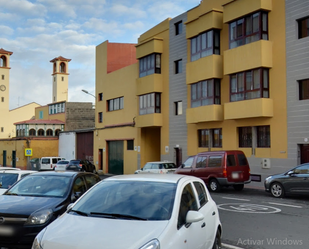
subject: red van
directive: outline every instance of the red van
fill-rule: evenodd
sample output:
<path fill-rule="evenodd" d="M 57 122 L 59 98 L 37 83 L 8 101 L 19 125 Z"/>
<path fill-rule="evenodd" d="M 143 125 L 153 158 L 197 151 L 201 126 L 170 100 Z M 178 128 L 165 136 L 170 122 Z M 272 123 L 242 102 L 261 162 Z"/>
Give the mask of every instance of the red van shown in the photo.
<path fill-rule="evenodd" d="M 220 191 L 222 186 L 233 186 L 235 190 L 241 190 L 244 188 L 244 184 L 251 183 L 250 172 L 250 168 L 247 159 L 245 155 L 242 151 L 236 150 L 231 150 L 229 151 L 217 151 L 201 152 L 194 156 L 191 156 L 174 172 L 178 174 L 190 175 L 195 176 L 200 178 L 204 181 L 211 191 L 216 192 Z"/>

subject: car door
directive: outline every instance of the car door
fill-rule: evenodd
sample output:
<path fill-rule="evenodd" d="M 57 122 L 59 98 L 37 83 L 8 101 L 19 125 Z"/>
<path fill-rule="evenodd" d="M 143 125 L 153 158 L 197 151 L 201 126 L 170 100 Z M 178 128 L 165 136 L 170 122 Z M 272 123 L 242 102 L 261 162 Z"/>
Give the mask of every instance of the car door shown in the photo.
<path fill-rule="evenodd" d="M 197 211 L 198 209 L 198 204 L 195 193 L 194 188 L 189 182 L 184 188 L 181 195 L 178 218 L 177 226 L 178 232 L 177 232 L 179 236 L 182 240 L 186 241 L 186 248 L 191 249 L 196 249 L 209 248 L 211 247 L 206 247 L 206 238 L 205 240 L 206 232 L 206 225 L 205 220 L 188 224 L 186 222 L 186 216 L 188 211 L 192 210 Z"/>
<path fill-rule="evenodd" d="M 207 157 L 206 155 L 202 155 L 197 157 L 195 166 L 196 167 L 192 168 L 192 175 L 200 178 L 205 181 L 206 181 L 208 177 L 207 166 Z"/>
<path fill-rule="evenodd" d="M 186 161 L 175 171 L 175 173 L 180 174 L 188 175 L 192 175 L 192 172 L 195 156 L 190 156 L 192 157 L 188 157 Z"/>
<path fill-rule="evenodd" d="M 284 187 L 289 191 L 295 193 L 303 193 L 308 192 L 309 188 L 309 165 L 304 165 L 294 169 L 292 174 L 289 174 L 289 176 L 284 182 Z"/>
<path fill-rule="evenodd" d="M 142 171 L 138 173 L 150 173 L 151 172 L 152 164 L 150 163 L 146 163 L 145 166 L 144 166 Z"/>

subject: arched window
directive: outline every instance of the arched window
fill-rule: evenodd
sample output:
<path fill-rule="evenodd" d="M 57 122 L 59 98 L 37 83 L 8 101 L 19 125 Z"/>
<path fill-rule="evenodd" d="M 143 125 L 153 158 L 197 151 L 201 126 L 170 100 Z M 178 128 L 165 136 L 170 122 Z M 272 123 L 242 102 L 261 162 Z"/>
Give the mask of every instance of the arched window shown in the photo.
<path fill-rule="evenodd" d="M 58 128 L 55 132 L 55 136 L 59 136 L 59 134 L 61 130 L 59 129 Z"/>
<path fill-rule="evenodd" d="M 0 59 L 0 67 L 6 67 L 7 65 L 7 60 L 6 56 L 2 55 Z"/>
<path fill-rule="evenodd" d="M 56 73 L 56 62 L 54 62 L 53 67 L 53 72 Z"/>
<path fill-rule="evenodd" d="M 39 129 L 38 132 L 38 136 L 44 136 L 45 133 L 43 129 Z"/>
<path fill-rule="evenodd" d="M 53 136 L 53 132 L 52 129 L 48 129 L 46 132 L 46 136 Z"/>
<path fill-rule="evenodd" d="M 65 73 L 66 71 L 66 66 L 64 62 L 61 62 L 60 65 L 60 71 L 61 73 Z"/>
<path fill-rule="evenodd" d="M 29 131 L 29 135 L 32 136 L 36 136 L 36 130 L 34 129 L 30 129 Z"/>

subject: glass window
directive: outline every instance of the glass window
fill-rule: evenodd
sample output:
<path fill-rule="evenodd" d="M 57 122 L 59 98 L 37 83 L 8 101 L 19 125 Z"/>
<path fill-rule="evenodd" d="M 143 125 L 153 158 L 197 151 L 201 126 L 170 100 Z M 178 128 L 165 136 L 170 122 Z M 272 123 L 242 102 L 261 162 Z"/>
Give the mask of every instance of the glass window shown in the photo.
<path fill-rule="evenodd" d="M 134 140 L 127 140 L 127 150 L 134 150 Z"/>
<path fill-rule="evenodd" d="M 178 60 L 174 62 L 175 74 L 183 73 L 182 72 L 182 60 Z"/>
<path fill-rule="evenodd" d="M 309 99 L 309 79 L 305 79 L 307 80 L 302 80 L 298 81 L 299 85 L 299 100 L 304 100 Z"/>
<path fill-rule="evenodd" d="M 174 24 L 175 26 L 175 35 L 178 35 L 182 33 L 182 30 L 183 26 L 182 21 L 180 21 Z"/>
<path fill-rule="evenodd" d="M 123 100 L 124 102 L 123 98 L 125 97 L 121 97 L 119 98 L 111 99 L 107 101 L 108 103 L 108 111 L 113 111 L 123 109 L 124 105 Z"/>
<path fill-rule="evenodd" d="M 237 154 L 238 160 L 240 166 L 244 166 L 248 165 L 248 162 L 245 155 L 243 154 Z"/>
<path fill-rule="evenodd" d="M 201 208 L 206 202 L 207 204 L 208 199 L 205 187 L 204 186 L 204 185 L 199 182 L 194 182 L 194 185 L 198 195 L 199 201 Z"/>
<path fill-rule="evenodd" d="M 205 156 L 206 157 L 199 156 L 197 159 L 196 164 L 196 168 L 205 168 L 207 164 L 207 157 Z"/>
<path fill-rule="evenodd" d="M 209 156 L 208 168 L 209 167 L 221 167 L 222 165 L 222 156 Z"/>
<path fill-rule="evenodd" d="M 227 155 L 227 160 L 226 158 L 227 162 L 227 166 L 236 166 L 235 156 L 233 155 Z"/>
<path fill-rule="evenodd" d="M 175 110 L 175 115 L 182 115 L 183 114 L 182 105 L 182 101 L 177 101 L 179 102 L 174 102 Z"/>
<path fill-rule="evenodd" d="M 191 168 L 194 160 L 194 157 L 188 157 L 187 159 L 183 164 L 183 168 Z"/>
<path fill-rule="evenodd" d="M 240 127 L 238 128 L 239 134 L 239 147 L 252 147 L 252 127 Z"/>
<path fill-rule="evenodd" d="M 159 54 L 151 54 L 139 59 L 139 77 L 143 77 L 148 75 L 156 73 L 160 74 L 161 72 L 161 55 Z"/>
<path fill-rule="evenodd" d="M 103 122 L 103 114 L 104 113 L 100 112 L 98 114 L 98 122 L 101 123 Z"/>
<path fill-rule="evenodd" d="M 221 99 L 220 95 L 221 91 L 220 86 L 220 80 L 218 79 L 209 79 L 211 80 L 207 80 L 192 84 L 191 85 L 191 108 L 208 105 L 219 104 L 221 103 Z"/>
<path fill-rule="evenodd" d="M 257 129 L 257 147 L 270 147 L 270 126 L 258 126 Z"/>
<path fill-rule="evenodd" d="M 298 37 L 299 39 L 309 36 L 309 17 L 306 17 L 306 18 L 299 20 L 298 21 Z"/>
<path fill-rule="evenodd" d="M 150 93 L 152 94 L 148 94 L 139 96 L 139 115 L 142 115 L 156 113 L 161 113 L 161 103 L 160 98 L 161 100 L 161 94 L 159 93 Z"/>

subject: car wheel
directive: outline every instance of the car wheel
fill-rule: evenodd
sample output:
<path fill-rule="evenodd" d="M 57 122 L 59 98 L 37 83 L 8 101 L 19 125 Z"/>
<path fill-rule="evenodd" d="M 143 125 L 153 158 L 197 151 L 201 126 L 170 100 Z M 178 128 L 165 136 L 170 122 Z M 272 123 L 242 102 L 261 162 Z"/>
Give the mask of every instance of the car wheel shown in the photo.
<path fill-rule="evenodd" d="M 273 183 L 272 182 L 270 189 L 270 191 L 272 195 L 273 196 L 277 198 L 284 197 L 284 189 L 282 185 L 283 184 L 281 184 L 277 182 Z"/>
<path fill-rule="evenodd" d="M 221 190 L 221 186 L 220 185 L 216 179 L 211 179 L 209 182 L 209 187 L 212 192 L 219 192 Z"/>
<path fill-rule="evenodd" d="M 221 243 L 221 234 L 219 230 L 218 229 L 216 235 L 212 249 L 220 249 L 222 248 Z"/>
<path fill-rule="evenodd" d="M 236 184 L 238 185 L 233 185 L 233 188 L 238 191 L 239 191 L 243 190 L 244 186 L 244 184 Z"/>

